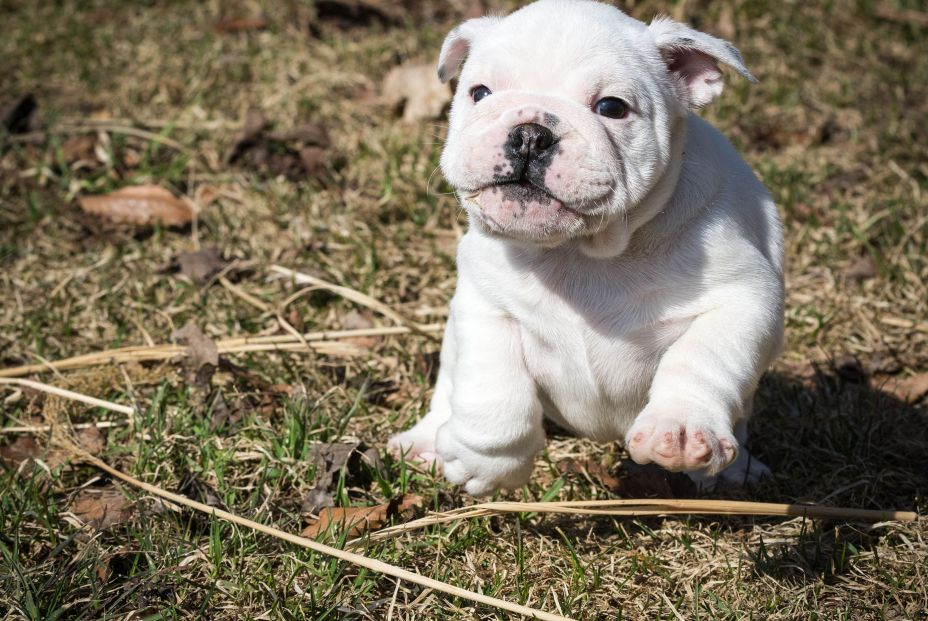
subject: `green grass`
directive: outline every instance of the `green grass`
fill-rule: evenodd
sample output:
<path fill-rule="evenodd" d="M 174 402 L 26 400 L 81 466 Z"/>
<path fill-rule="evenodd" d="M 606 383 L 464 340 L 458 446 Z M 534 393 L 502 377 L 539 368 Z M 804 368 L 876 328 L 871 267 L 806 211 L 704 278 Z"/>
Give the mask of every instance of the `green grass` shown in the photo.
<path fill-rule="evenodd" d="M 276 316 L 256 309 L 217 283 L 207 289 L 166 268 L 178 253 L 213 245 L 237 265 L 229 278 L 273 309 L 296 290 L 270 276 L 269 265 L 280 263 L 359 289 L 422 321 L 441 321 L 454 287 L 454 244 L 466 222 L 436 169 L 445 127 L 443 119 L 405 127 L 377 98 L 383 74 L 402 60 L 432 61 L 460 6 L 422 1 L 399 22 L 344 29 L 315 20 L 311 1 L 222 5 L 226 15 L 267 13 L 266 31 L 218 35 L 211 5 L 191 2 L 133 3 L 2 1 L 0 99 L 35 93 L 45 134 L 33 143 L 0 135 L 0 367 L 147 342 L 168 342 L 173 331 L 191 320 L 214 338 L 280 331 Z M 906 405 L 883 389 L 891 376 L 928 371 L 928 219 L 928 46 L 925 27 L 877 17 L 877 7 L 924 10 L 917 2 L 659 2 L 626 4 L 641 19 L 668 11 L 713 34 L 724 30 L 723 9 L 732 8 L 735 41 L 760 83 L 753 87 L 730 76 L 724 97 L 702 114 L 728 134 L 777 198 L 787 231 L 787 350 L 759 388 L 751 449 L 775 471 L 774 480 L 731 497 L 778 502 L 814 502 L 871 508 L 926 509 L 928 429 L 924 402 Z M 521 514 L 434 527 L 366 548 L 366 554 L 453 584 L 579 619 L 920 619 L 928 606 L 928 533 L 922 523 L 881 525 L 752 518 L 581 519 L 568 516 Z M 115 485 L 91 467 L 62 463 L 51 453 L 40 463 L 0 465 L 0 618 L 25 619 L 385 619 L 395 597 L 392 619 L 507 619 L 505 614 L 372 573 L 185 510 L 175 510 L 136 490 L 120 487 L 133 504 L 129 518 L 102 532 L 81 524 L 68 510 L 81 488 Z M 221 368 L 208 387 L 191 386 L 179 361 L 43 375 L 46 381 L 137 407 L 133 424 L 108 430 L 100 458 L 134 476 L 288 531 L 302 531 L 301 503 L 319 475 L 310 455 L 313 444 L 352 439 L 382 450 L 387 436 L 424 414 L 435 372 L 437 344 L 417 336 L 382 338 L 365 357 L 252 354 L 231 360 L 262 380 Z M 323 176 L 295 182 L 225 162 L 247 110 L 260 109 L 276 130 L 318 121 L 333 138 Z M 104 225 L 79 211 L 75 196 L 153 181 L 191 198 L 206 185 L 222 189 L 219 198 L 203 210 L 196 228 L 143 231 Z M 383 471 L 354 467 L 340 478 L 333 493 L 340 505 L 376 504 L 404 491 L 420 494 L 433 511 L 460 506 L 470 500 L 442 480 L 386 457 Z M 623 474 L 622 450 L 553 433 L 528 486 L 507 497 L 545 500 L 611 497 L 608 489 L 580 475 L 560 475 L 554 465 L 565 456 L 611 460 Z M 0 425 L 30 424 L 63 413 L 78 422 L 119 417 L 30 392 L 0 392 Z M 318 290 L 291 304 L 283 314 L 306 330 L 340 328 L 354 306 Z M 63 150 L 76 125 L 97 138 L 98 157 L 68 162 Z M 184 144 L 193 156 L 118 131 L 94 129 L 99 122 L 142 128 Z M 859 282 L 845 277 L 846 269 L 864 255 L 873 258 L 877 275 Z M 866 373 L 856 377 L 835 361 L 855 356 Z M 220 399 L 240 415 L 213 425 Z M 268 390 L 268 384 L 288 385 L 290 394 Z M 820 371 L 806 380 L 809 361 Z"/>

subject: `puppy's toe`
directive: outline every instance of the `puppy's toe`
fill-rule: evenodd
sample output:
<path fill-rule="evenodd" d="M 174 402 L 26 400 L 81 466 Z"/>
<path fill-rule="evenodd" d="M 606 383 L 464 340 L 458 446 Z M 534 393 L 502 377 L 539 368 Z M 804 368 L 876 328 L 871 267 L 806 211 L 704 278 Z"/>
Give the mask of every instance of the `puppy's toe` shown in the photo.
<path fill-rule="evenodd" d="M 728 426 L 703 420 L 698 417 L 674 416 L 648 416 L 644 420 L 635 423 L 628 433 L 627 446 L 632 459 L 640 464 L 654 462 L 670 471 L 690 471 L 703 470 L 713 474 L 724 468 L 736 458 L 737 444 Z"/>
<path fill-rule="evenodd" d="M 387 442 L 388 450 L 395 456 L 410 462 L 426 465 L 435 464 L 438 468 L 443 464 L 435 446 L 435 433 L 423 433 L 415 428 L 393 436 Z"/>

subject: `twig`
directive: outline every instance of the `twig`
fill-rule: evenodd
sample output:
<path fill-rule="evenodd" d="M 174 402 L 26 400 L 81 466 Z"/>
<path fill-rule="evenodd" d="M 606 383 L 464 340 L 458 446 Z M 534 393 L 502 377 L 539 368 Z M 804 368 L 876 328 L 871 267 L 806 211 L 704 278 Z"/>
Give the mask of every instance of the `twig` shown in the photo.
<path fill-rule="evenodd" d="M 413 331 L 432 340 L 437 340 L 434 336 L 422 330 L 421 325 L 405 317 L 384 303 L 368 295 L 351 288 L 329 282 L 314 276 L 296 271 L 277 265 L 272 265 L 270 269 L 274 272 L 293 279 L 298 284 L 309 284 L 327 290 L 356 303 L 371 309 L 401 325 L 409 328 Z"/>
<path fill-rule="evenodd" d="M 873 510 L 815 505 L 785 504 L 705 499 L 609 499 L 605 500 L 545 502 L 494 502 L 482 503 L 441 513 L 434 513 L 413 521 L 382 529 L 367 536 L 350 541 L 349 546 L 368 541 L 380 541 L 403 533 L 428 527 L 436 524 L 514 512 L 521 513 L 527 512 L 612 516 L 691 515 L 727 515 L 804 517 L 814 519 L 858 520 L 874 522 L 893 521 L 914 521 L 919 517 L 915 512 L 888 510 Z"/>
<path fill-rule="evenodd" d="M 81 402 L 96 407 L 107 409 L 131 416 L 135 414 L 132 408 L 75 392 L 39 382 L 23 379 L 0 378 L 0 384 L 23 386 L 65 398 Z"/>
<path fill-rule="evenodd" d="M 52 430 L 52 426 L 47 424 L 41 425 L 34 425 L 14 426 L 0 427 L 0 434 L 38 434 L 47 433 Z M 90 428 L 105 429 L 128 425 L 130 421 L 118 421 L 102 421 L 72 424 L 72 429 L 86 429 Z"/>
<path fill-rule="evenodd" d="M 305 351 L 304 341 L 321 353 L 351 356 L 364 354 L 365 350 L 338 341 L 357 337 L 402 335 L 414 332 L 411 328 L 397 326 L 351 330 L 310 332 L 302 334 L 302 341 L 291 335 L 257 336 L 235 337 L 217 341 L 217 348 L 220 354 L 262 352 Z M 186 347 L 162 344 L 153 346 L 131 346 L 76 356 L 60 360 L 0 369 L 0 377 L 18 377 L 41 372 L 68 370 L 92 366 L 132 361 L 139 362 L 165 360 L 186 355 Z M 419 330 L 425 332 L 440 332 L 443 328 L 442 324 L 419 325 Z"/>
<path fill-rule="evenodd" d="M 527 617 L 549 621 L 573 621 L 569 618 L 492 597 L 439 581 L 369 557 L 323 544 L 311 539 L 286 532 L 281 530 L 193 500 L 139 480 L 110 466 L 78 445 L 67 432 L 67 427 L 62 430 L 60 425 L 55 428 L 59 431 L 51 440 L 79 460 L 92 465 L 117 478 L 135 487 L 176 504 L 188 507 L 200 512 L 274 537 L 302 547 L 422 586 Z M 33 388 L 118 412 L 124 413 L 132 408 L 28 380 L 1 380 L 6 384 L 28 385 Z"/>

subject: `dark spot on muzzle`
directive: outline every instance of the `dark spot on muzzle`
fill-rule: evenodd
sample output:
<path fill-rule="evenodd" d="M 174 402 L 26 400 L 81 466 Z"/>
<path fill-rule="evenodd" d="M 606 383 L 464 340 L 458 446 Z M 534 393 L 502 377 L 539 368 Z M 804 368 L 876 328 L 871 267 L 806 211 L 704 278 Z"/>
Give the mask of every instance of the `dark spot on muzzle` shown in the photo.
<path fill-rule="evenodd" d="M 552 129 L 556 128 L 560 122 L 558 117 L 552 113 L 546 111 L 543 115 L 543 119 L 546 126 Z"/>
<path fill-rule="evenodd" d="M 529 180 L 535 185 L 542 187 L 544 182 L 545 173 L 555 157 L 560 151 L 557 138 L 549 128 L 535 123 L 528 123 L 515 126 L 509 133 L 504 148 L 504 156 L 512 166 L 512 173 L 504 177 L 497 175 L 496 182 Z"/>

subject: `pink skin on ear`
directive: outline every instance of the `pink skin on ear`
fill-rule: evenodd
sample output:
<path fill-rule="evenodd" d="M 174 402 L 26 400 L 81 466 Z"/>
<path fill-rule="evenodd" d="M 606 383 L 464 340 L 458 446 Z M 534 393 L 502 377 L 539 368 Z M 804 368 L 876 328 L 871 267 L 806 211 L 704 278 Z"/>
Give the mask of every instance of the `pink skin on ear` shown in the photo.
<path fill-rule="evenodd" d="M 667 56 L 668 69 L 679 76 L 686 86 L 689 103 L 692 107 L 700 107 L 709 103 L 721 94 L 724 86 L 722 73 L 715 59 L 708 55 L 693 49 L 677 49 L 671 51 Z"/>

